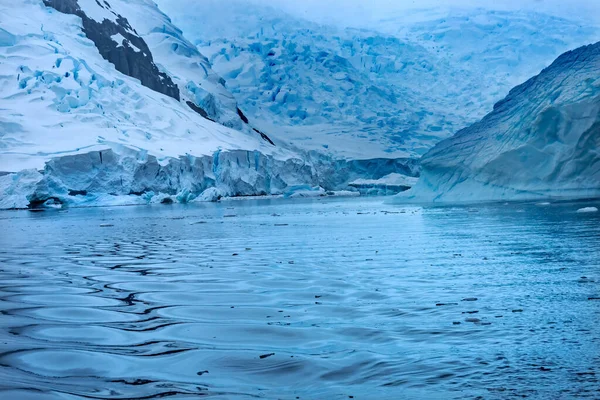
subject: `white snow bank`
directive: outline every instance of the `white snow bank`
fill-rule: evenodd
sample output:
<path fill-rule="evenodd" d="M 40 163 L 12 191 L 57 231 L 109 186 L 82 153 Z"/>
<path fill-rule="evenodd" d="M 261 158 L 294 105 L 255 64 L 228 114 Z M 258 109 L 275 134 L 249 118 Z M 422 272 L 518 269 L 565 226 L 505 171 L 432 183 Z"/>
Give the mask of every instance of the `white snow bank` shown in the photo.
<path fill-rule="evenodd" d="M 115 23 L 118 17 L 116 12 L 109 6 L 105 3 L 95 0 L 78 0 L 78 4 L 88 17 L 100 23 L 106 19 Z"/>
<path fill-rule="evenodd" d="M 122 34 L 118 33 L 116 34 L 111 36 L 111 39 L 117 43 L 119 43 L 117 47 L 121 46 L 121 47 L 127 44 L 127 46 L 131 47 L 134 51 L 139 52 L 142 50 L 136 46 L 128 40 L 122 35 Z"/>

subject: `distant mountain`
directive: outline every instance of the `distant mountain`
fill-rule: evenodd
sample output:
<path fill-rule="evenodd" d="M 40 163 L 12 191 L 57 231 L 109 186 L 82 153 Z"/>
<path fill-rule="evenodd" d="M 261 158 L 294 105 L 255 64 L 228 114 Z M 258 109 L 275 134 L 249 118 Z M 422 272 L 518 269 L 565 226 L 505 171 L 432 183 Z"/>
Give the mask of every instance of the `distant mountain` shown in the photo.
<path fill-rule="evenodd" d="M 226 81 L 226 86 L 238 99 L 241 109 L 260 125 L 303 148 L 318 149 L 349 158 L 390 157 L 419 157 L 440 140 L 483 117 L 515 85 L 538 72 L 562 52 L 589 42 L 599 32 L 591 27 L 583 27 L 572 21 L 536 13 L 475 10 L 455 12 L 446 18 L 439 18 L 437 13 L 432 13 L 432 19 L 408 24 L 402 19 L 390 18 L 369 29 L 340 29 L 303 20 L 273 9 L 238 0 L 223 1 L 209 0 L 201 2 L 159 0 L 161 5 L 209 59 L 213 67 Z"/>
<path fill-rule="evenodd" d="M 494 110 L 480 121 L 460 131 L 454 136 L 438 144 L 421 159 L 421 176 L 416 186 L 399 196 L 398 201 L 436 201 L 449 202 L 600 197 L 600 42 L 564 53 L 538 75 L 510 91 L 507 97 L 494 106 Z"/>

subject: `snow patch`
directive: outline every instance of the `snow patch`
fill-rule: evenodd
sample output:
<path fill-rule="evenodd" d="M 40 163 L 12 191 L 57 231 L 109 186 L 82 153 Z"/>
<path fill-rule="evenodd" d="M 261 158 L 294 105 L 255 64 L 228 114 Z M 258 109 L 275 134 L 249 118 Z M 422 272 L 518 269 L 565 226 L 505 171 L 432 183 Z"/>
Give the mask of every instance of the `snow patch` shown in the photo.
<path fill-rule="evenodd" d="M 102 0 L 77 0 L 80 7 L 88 17 L 100 23 L 105 19 L 116 23 L 118 17 L 114 11 Z"/>
<path fill-rule="evenodd" d="M 130 47 L 135 51 L 137 52 L 141 52 L 141 49 L 140 49 L 128 40 L 122 35 L 122 34 L 118 33 L 116 34 L 111 36 L 111 39 L 117 43 L 119 43 L 117 47 L 126 45 Z"/>

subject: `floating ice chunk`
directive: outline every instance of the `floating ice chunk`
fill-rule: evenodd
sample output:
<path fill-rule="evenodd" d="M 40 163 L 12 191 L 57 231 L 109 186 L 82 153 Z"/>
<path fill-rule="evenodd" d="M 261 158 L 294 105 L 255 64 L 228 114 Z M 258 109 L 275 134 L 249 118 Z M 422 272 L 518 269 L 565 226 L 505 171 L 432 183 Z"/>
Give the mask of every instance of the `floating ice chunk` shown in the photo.
<path fill-rule="evenodd" d="M 221 197 L 224 197 L 224 193 L 220 190 L 219 189 L 214 187 L 210 187 L 203 191 L 195 200 L 196 201 L 213 202 L 219 201 Z"/>
<path fill-rule="evenodd" d="M 598 208 L 596 207 L 585 207 L 577 210 L 577 213 L 585 213 L 598 212 Z"/>
<path fill-rule="evenodd" d="M 362 194 L 360 192 L 354 191 L 344 190 L 340 190 L 338 191 L 333 191 L 333 196 L 342 197 L 358 197 Z"/>
<path fill-rule="evenodd" d="M 357 179 L 348 184 L 352 186 L 367 185 L 381 185 L 402 186 L 411 187 L 415 185 L 418 180 L 418 177 L 412 177 L 397 173 L 391 173 L 379 179 Z"/>
<path fill-rule="evenodd" d="M 310 197 L 316 197 L 327 196 L 326 192 L 323 188 L 319 186 L 315 187 L 312 187 L 308 185 L 299 185 L 286 188 L 286 191 L 283 196 L 287 198 Z"/>
<path fill-rule="evenodd" d="M 47 208 L 57 209 L 61 209 L 63 206 L 61 202 L 55 199 L 48 199 L 43 203 L 42 207 Z"/>

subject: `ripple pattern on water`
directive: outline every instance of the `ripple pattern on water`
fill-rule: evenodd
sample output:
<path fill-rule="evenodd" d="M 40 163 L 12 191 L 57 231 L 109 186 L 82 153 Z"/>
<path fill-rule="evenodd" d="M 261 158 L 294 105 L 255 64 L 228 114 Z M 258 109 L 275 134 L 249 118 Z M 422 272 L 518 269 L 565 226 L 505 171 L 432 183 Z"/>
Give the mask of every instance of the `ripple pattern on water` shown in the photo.
<path fill-rule="evenodd" d="M 443 398 L 600 398 L 600 300 L 600 242 L 600 215 L 575 213 L 581 204 L 562 204 L 543 207 L 526 204 L 426 208 L 383 205 L 379 199 L 231 202 L 185 206 L 125 207 L 109 209 L 74 209 L 63 212 L 5 212 L 0 215 L 0 398 L 12 399 L 80 399 L 197 398 L 198 394 L 220 398 L 348 399 Z"/>

